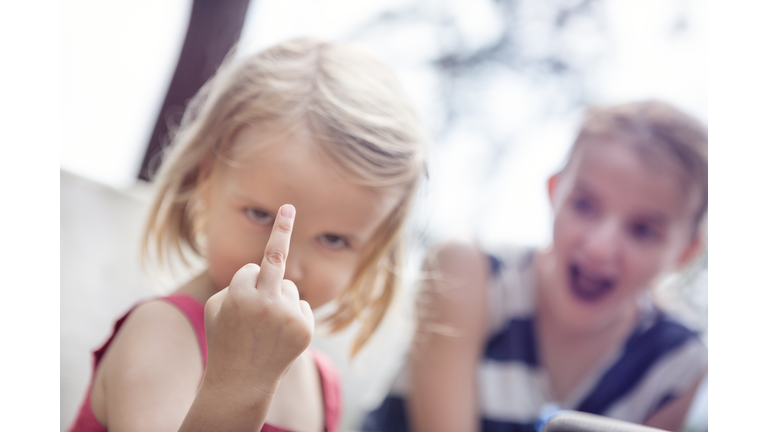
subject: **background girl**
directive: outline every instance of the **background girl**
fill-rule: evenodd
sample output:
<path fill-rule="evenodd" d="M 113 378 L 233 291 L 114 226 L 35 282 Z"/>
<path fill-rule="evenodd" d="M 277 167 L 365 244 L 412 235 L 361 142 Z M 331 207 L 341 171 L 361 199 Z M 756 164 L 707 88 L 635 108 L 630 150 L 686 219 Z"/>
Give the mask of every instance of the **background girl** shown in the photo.
<path fill-rule="evenodd" d="M 533 431 L 543 407 L 550 404 L 671 430 L 681 430 L 690 404 L 707 369 L 707 350 L 697 335 L 657 307 L 651 299 L 651 289 L 661 276 L 692 263 L 703 246 L 702 222 L 707 210 L 707 130 L 699 122 L 665 103 L 651 101 L 590 110 L 563 169 L 548 180 L 548 193 L 554 212 L 553 243 L 541 251 L 511 246 L 495 248 L 459 243 L 440 246 L 428 266 L 434 277 L 425 284 L 421 299 L 419 327 L 406 371 L 399 376 L 385 402 L 365 419 L 365 431 L 415 430 L 420 431 Z"/>
<path fill-rule="evenodd" d="M 144 240 L 145 256 L 155 253 L 161 264 L 179 256 L 185 263 L 202 256 L 207 268 L 168 297 L 142 302 L 117 322 L 113 336 L 95 353 L 93 379 L 79 414 L 69 430 L 162 430 L 195 429 L 258 430 L 266 420 L 266 430 L 320 431 L 337 429 L 339 410 L 338 380 L 331 365 L 318 352 L 307 350 L 313 327 L 312 309 L 334 302 L 337 308 L 323 321 L 335 332 L 360 319 L 361 326 L 352 348 L 353 355 L 366 342 L 381 321 L 400 283 L 398 271 L 403 263 L 403 227 L 418 186 L 425 173 L 424 144 L 415 115 L 390 70 L 369 55 L 353 47 L 303 39 L 282 44 L 253 56 L 227 62 L 190 103 L 156 182 L 157 194 L 152 206 Z"/>

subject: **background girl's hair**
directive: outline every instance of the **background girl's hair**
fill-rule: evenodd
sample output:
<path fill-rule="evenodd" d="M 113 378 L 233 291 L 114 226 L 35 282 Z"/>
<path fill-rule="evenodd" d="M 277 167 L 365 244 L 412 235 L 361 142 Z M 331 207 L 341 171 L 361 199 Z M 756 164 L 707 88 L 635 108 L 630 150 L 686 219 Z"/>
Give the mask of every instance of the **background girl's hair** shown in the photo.
<path fill-rule="evenodd" d="M 708 134 L 706 126 L 694 118 L 668 103 L 654 100 L 622 104 L 605 108 L 593 108 L 588 110 L 585 120 L 574 144 L 571 153 L 586 140 L 615 138 L 633 145 L 642 155 L 672 161 L 680 168 L 686 185 L 696 187 L 701 198 L 694 216 L 694 227 L 700 227 L 707 212 L 708 202 Z"/>
<path fill-rule="evenodd" d="M 349 288 L 336 299 L 338 308 L 326 319 L 331 331 L 339 331 L 359 318 L 362 324 L 352 347 L 352 356 L 360 349 L 379 325 L 400 286 L 405 247 L 404 226 L 419 185 L 426 174 L 426 147 L 418 119 L 393 73 L 375 58 L 351 44 L 332 44 L 310 39 L 296 39 L 241 59 L 230 56 L 215 75 L 190 102 L 156 179 L 156 193 L 143 238 L 143 257 L 146 262 L 153 243 L 159 265 L 167 265 L 174 254 L 188 265 L 191 257 L 203 257 L 205 239 L 201 236 L 205 221 L 205 211 L 200 208 L 196 194 L 212 164 L 218 162 L 236 164 L 234 138 L 245 126 L 274 121 L 288 133 L 304 128 L 309 131 L 333 167 L 352 182 L 370 188 L 395 187 L 404 191 L 403 199 L 374 235 L 363 255 Z"/>

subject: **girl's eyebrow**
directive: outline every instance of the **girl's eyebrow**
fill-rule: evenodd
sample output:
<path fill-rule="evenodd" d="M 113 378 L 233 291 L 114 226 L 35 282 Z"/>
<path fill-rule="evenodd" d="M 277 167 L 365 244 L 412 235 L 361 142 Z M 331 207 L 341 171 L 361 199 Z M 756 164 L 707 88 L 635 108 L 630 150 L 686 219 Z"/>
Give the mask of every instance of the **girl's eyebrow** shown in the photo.
<path fill-rule="evenodd" d="M 274 214 L 276 214 L 277 210 L 273 210 L 264 205 L 257 200 L 251 197 L 246 194 L 244 194 L 239 191 L 233 191 L 233 195 L 235 199 L 245 202 L 252 206 L 259 207 L 260 210 L 264 210 Z"/>
<path fill-rule="evenodd" d="M 667 226 L 669 222 L 669 218 L 666 214 L 656 211 L 651 211 L 647 213 L 643 213 L 639 214 L 638 218 L 651 223 L 656 224 L 660 226 Z M 593 195 L 590 187 L 586 183 L 581 180 L 576 180 L 574 187 L 574 190 L 580 193 L 583 193 L 587 195 Z"/>
<path fill-rule="evenodd" d="M 574 189 L 578 192 L 593 195 L 592 190 L 593 189 L 582 180 L 576 180 L 575 182 Z"/>
<path fill-rule="evenodd" d="M 641 214 L 639 217 L 640 220 L 661 226 L 665 226 L 668 224 L 669 220 L 668 216 L 662 213 L 654 212 L 656 211 L 645 214 Z"/>
<path fill-rule="evenodd" d="M 272 215 L 276 214 L 277 210 L 270 209 L 269 207 L 258 202 L 254 199 L 237 191 L 232 193 L 236 199 L 245 202 L 251 207 L 255 207 Z M 337 231 L 335 230 L 325 230 L 318 235 L 328 234 L 343 237 L 348 240 L 350 244 L 361 245 L 362 243 L 361 239 L 358 235 L 350 233 L 346 233 L 342 230 Z"/>

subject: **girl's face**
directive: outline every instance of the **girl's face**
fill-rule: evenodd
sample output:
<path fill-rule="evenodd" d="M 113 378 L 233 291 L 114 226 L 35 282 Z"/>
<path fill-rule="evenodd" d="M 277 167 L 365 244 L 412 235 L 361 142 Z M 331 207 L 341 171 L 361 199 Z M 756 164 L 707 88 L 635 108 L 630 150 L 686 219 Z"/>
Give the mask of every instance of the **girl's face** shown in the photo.
<path fill-rule="evenodd" d="M 234 273 L 246 263 L 261 264 L 265 247 L 278 209 L 282 204 L 293 204 L 297 212 L 284 276 L 296 284 L 301 298 L 309 303 L 312 308 L 318 308 L 333 299 L 349 285 L 366 246 L 379 226 L 394 209 L 402 197 L 402 193 L 393 189 L 374 190 L 353 184 L 332 168 L 320 154 L 320 150 L 307 133 L 286 134 L 267 126 L 248 126 L 236 138 L 233 147 L 236 151 L 233 164 L 215 162 L 211 172 L 202 183 L 200 198 L 206 215 L 207 261 L 209 274 L 216 292 L 228 286 Z M 256 146 L 257 150 L 241 151 Z"/>
<path fill-rule="evenodd" d="M 575 328 L 594 329 L 613 324 L 622 317 L 632 316 L 638 297 L 647 290 L 659 275 L 680 265 L 694 256 L 699 246 L 698 236 L 694 236 L 693 218 L 701 191 L 686 191 L 681 187 L 677 171 L 666 161 L 662 167 L 652 167 L 629 144 L 607 140 L 585 142 L 577 150 L 569 167 L 549 180 L 549 190 L 555 216 L 553 238 L 554 271 L 548 302 L 557 316 L 564 318 Z"/>

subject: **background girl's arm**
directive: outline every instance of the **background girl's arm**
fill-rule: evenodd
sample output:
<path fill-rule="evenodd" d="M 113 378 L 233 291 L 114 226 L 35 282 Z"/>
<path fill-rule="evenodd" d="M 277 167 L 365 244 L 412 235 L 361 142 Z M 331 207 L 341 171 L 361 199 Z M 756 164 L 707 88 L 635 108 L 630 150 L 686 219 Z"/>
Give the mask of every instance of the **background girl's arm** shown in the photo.
<path fill-rule="evenodd" d="M 476 388 L 476 371 L 486 332 L 486 288 L 488 268 L 486 256 L 473 245 L 454 243 L 438 248 L 431 263 L 427 263 L 427 278 L 419 297 L 419 320 L 416 336 L 410 358 L 411 391 L 408 400 L 411 425 L 415 432 L 439 431 L 444 432 L 457 431 L 466 432 L 479 430 Z"/>
<path fill-rule="evenodd" d="M 645 425 L 669 431 L 681 431 L 684 427 L 687 414 L 691 405 L 706 374 L 706 371 L 688 391 L 673 401 L 670 402 L 657 412 L 650 417 L 645 423 Z"/>

